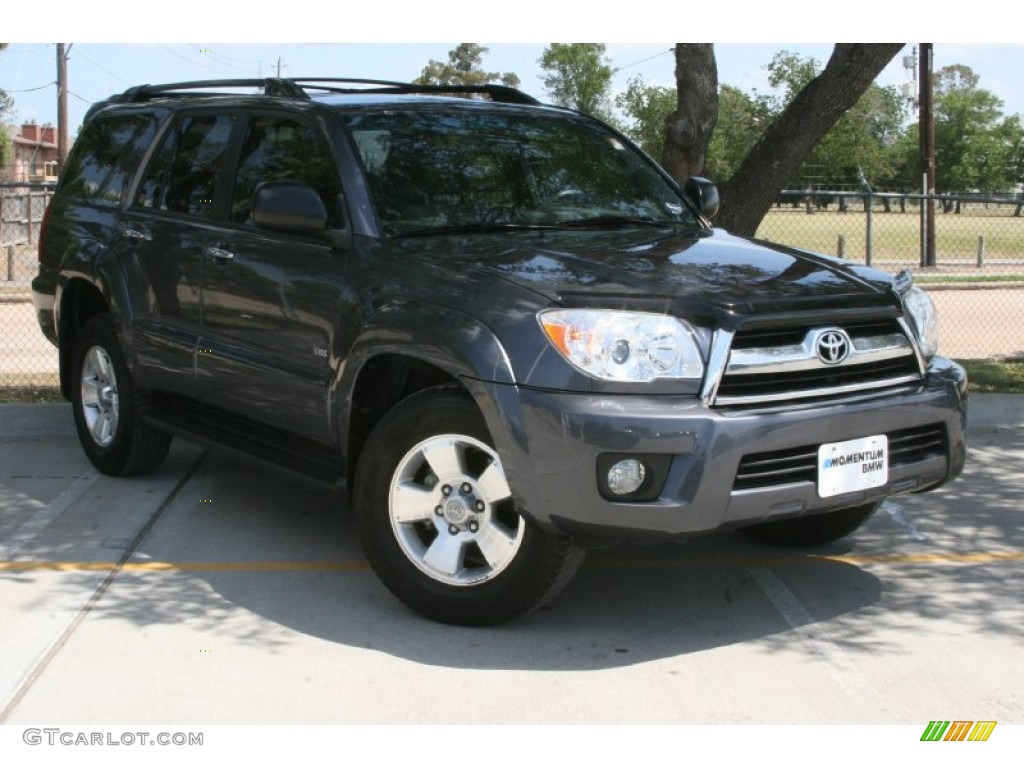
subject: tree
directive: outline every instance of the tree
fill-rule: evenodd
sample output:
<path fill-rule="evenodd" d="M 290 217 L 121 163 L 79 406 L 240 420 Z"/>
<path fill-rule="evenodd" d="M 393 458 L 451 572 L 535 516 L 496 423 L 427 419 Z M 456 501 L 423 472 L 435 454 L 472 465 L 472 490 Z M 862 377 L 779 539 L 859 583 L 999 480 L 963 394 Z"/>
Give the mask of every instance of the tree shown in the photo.
<path fill-rule="evenodd" d="M 788 186 L 802 185 L 809 182 L 833 188 L 851 184 L 862 172 L 868 180 L 889 180 L 893 175 L 897 160 L 894 147 L 900 135 L 905 113 L 903 102 L 895 88 L 884 88 L 872 83 L 854 105 L 841 116 L 803 162 L 796 178 L 789 180 Z M 769 84 L 780 93 L 764 98 L 762 102 L 772 115 L 780 114 L 797 94 L 806 87 L 821 71 L 820 63 L 811 57 L 803 58 L 787 51 L 780 51 L 768 66 Z"/>
<path fill-rule="evenodd" d="M 615 106 L 633 121 L 624 128 L 625 133 L 653 158 L 660 160 L 663 156 L 666 120 L 677 104 L 675 90 L 667 87 L 646 85 L 641 78 L 635 77 L 628 81 L 627 90 L 616 97 Z"/>
<path fill-rule="evenodd" d="M 793 176 L 815 147 L 846 111 L 852 108 L 890 60 L 900 51 L 904 44 L 860 44 L 838 43 L 825 68 L 802 87 L 772 121 L 744 159 L 722 192 L 723 207 L 719 223 L 739 234 L 753 235 L 779 192 Z M 666 148 L 666 168 L 681 184 L 687 175 L 703 172 L 707 145 L 718 114 L 717 71 L 710 45 L 677 44 L 676 53 L 679 106 L 669 121 Z"/>
<path fill-rule="evenodd" d="M 718 119 L 708 147 L 704 174 L 720 183 L 727 184 L 744 158 L 748 154 L 771 119 L 769 107 L 765 100 L 752 98 L 733 86 L 723 84 L 719 91 Z"/>
<path fill-rule="evenodd" d="M 712 44 L 677 44 L 675 48 L 677 95 L 676 107 L 666 122 L 666 135 L 663 163 L 666 170 L 681 184 L 691 175 L 699 175 L 704 172 L 706 151 L 718 117 L 718 88 L 717 65 Z"/>
<path fill-rule="evenodd" d="M 474 43 L 461 43 L 448 53 L 448 62 L 441 62 L 431 59 L 413 83 L 421 85 L 481 85 L 498 82 L 506 86 L 517 87 L 520 83 L 519 77 L 513 73 L 486 72 L 482 68 L 482 57 L 489 49 Z"/>
<path fill-rule="evenodd" d="M 542 79 L 547 92 L 555 103 L 608 121 L 612 120 L 611 101 L 611 82 L 614 71 L 605 53 L 605 44 L 589 43 L 570 44 L 554 43 L 545 48 L 538 62 L 545 74 Z"/>
<path fill-rule="evenodd" d="M 6 168 L 13 160 L 13 143 L 8 128 L 8 118 L 13 109 L 13 99 L 2 89 L 0 89 L 0 169 Z M 0 52 L 8 47 L 9 43 L 0 43 Z"/>
<path fill-rule="evenodd" d="M 992 93 L 979 86 L 979 78 L 969 66 L 951 65 L 942 68 L 934 78 L 934 95 L 936 171 L 936 188 L 948 191 L 961 191 L 975 189 L 986 191 L 1004 191 L 1016 181 L 1011 170 L 1012 163 L 1014 126 L 1019 127 L 1019 120 L 1003 120 L 1002 101 Z"/>

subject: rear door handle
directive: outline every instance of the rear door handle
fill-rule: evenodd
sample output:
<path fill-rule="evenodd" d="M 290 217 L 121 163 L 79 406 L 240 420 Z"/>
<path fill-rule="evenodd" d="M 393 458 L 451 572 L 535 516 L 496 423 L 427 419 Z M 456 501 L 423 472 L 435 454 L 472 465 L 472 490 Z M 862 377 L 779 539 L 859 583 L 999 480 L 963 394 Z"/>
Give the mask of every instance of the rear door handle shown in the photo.
<path fill-rule="evenodd" d="M 235 255 L 231 252 L 218 247 L 206 246 L 203 251 L 205 255 L 217 261 L 224 262 L 232 260 Z"/>

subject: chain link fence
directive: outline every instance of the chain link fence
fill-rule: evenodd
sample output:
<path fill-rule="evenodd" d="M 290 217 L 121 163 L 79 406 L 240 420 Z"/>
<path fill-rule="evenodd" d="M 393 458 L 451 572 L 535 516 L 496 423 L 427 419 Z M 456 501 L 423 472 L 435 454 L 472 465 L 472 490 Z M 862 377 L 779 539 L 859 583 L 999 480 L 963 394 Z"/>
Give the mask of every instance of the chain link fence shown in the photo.
<path fill-rule="evenodd" d="M 762 222 L 756 235 L 761 239 L 836 256 L 891 272 L 907 269 L 930 292 L 938 308 L 941 353 L 957 359 L 1024 361 L 1024 325 L 1018 319 L 1024 310 L 1024 200 L 1019 196 L 1003 198 L 970 194 L 929 196 L 863 191 L 786 191 Z M 935 262 L 923 267 L 921 206 L 926 199 L 934 203 Z"/>
<path fill-rule="evenodd" d="M 1021 199 L 935 196 L 936 265 L 921 268 L 921 196 L 851 192 L 785 192 L 761 224 L 756 236 L 773 242 L 841 257 L 891 272 L 909 268 L 929 290 L 938 308 L 942 354 L 958 359 L 1017 361 L 1024 368 L 1024 245 L 1024 218 Z M 54 386 L 57 381 L 57 353 L 40 332 L 31 301 L 30 282 L 37 269 L 36 245 L 40 222 L 53 189 L 45 185 L 3 185 L 0 194 L 0 388 Z"/>
<path fill-rule="evenodd" d="M 57 385 L 58 358 L 56 350 L 43 336 L 38 325 L 31 300 L 30 283 L 37 270 L 37 245 L 41 221 L 53 192 L 53 184 L 26 184 L 0 183 L 0 388 L 48 387 Z"/>

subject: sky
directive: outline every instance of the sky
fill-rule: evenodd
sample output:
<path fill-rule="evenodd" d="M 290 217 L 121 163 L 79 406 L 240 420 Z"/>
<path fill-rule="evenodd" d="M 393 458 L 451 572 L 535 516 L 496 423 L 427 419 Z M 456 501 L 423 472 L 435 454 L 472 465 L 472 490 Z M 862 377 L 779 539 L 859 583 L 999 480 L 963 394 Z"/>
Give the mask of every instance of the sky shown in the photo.
<path fill-rule="evenodd" d="M 280 3 L 266 4 L 253 0 L 243 22 L 235 11 L 192 0 L 177 0 L 174 15 L 150 19 L 144 15 L 155 6 L 131 0 L 108 0 L 100 5 L 55 0 L 55 19 L 44 25 L 24 10 L 4 11 L 9 47 L 0 53 L 0 86 L 14 98 L 16 122 L 56 123 L 56 49 L 50 38 L 72 40 L 68 65 L 70 128 L 73 136 L 89 104 L 134 85 L 200 79 L 271 76 L 281 67 L 281 76 L 343 76 L 407 81 L 417 77 L 430 59 L 444 60 L 456 43 L 447 40 L 477 40 L 490 49 L 482 64 L 489 71 L 518 73 L 523 90 L 546 101 L 538 60 L 547 41 L 612 40 L 639 42 L 607 42 L 607 55 L 616 71 L 614 91 L 624 90 L 630 78 L 640 77 L 649 85 L 674 86 L 672 43 L 656 41 L 673 25 L 659 22 L 654 2 L 632 17 L 553 12 L 539 0 L 517 0 L 513 12 L 482 19 L 480 2 L 446 0 L 444 20 L 416 5 L 390 0 L 385 11 L 352 11 L 339 4 L 303 3 L 303 14 L 280 14 Z M 701 24 L 714 34 L 719 81 L 747 92 L 768 90 L 765 66 L 780 49 L 827 61 L 832 44 L 812 42 L 833 36 L 835 29 L 801 27 L 791 15 L 781 20 L 778 13 L 761 18 L 765 3 L 716 3 L 714 11 L 733 25 Z M 1003 100 L 1005 114 L 1024 114 L 1024 44 L 989 41 L 960 17 L 947 31 L 966 43 L 935 43 L 935 69 L 950 64 L 967 64 L 981 77 L 980 84 Z M 885 29 L 913 39 L 911 32 L 943 32 L 941 28 L 921 30 L 912 15 L 901 19 L 896 4 L 866 1 L 857 5 L 865 11 L 843 31 L 865 40 L 879 37 L 876 13 L 887 19 Z M 901 60 L 915 48 L 910 43 L 879 77 L 880 85 L 900 85 L 910 80 Z M 697 32 L 683 12 L 661 11 L 671 20 L 678 14 L 680 31 Z M 544 18 L 542 26 L 531 22 L 531 18 Z"/>

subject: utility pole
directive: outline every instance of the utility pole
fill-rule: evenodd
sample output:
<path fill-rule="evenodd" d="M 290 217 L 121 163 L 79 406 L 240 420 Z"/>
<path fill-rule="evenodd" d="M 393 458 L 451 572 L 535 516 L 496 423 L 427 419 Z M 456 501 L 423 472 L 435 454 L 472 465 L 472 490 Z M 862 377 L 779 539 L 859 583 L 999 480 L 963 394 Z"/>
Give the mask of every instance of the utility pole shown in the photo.
<path fill-rule="evenodd" d="M 64 168 L 69 149 L 68 108 L 67 71 L 67 60 L 70 47 L 65 52 L 65 44 L 57 42 L 57 87 L 58 91 L 57 128 L 58 139 L 57 174 L 61 174 Z"/>
<path fill-rule="evenodd" d="M 281 77 L 281 73 L 282 65 L 280 55 L 277 60 L 276 69 L 276 75 L 278 79 Z M 286 67 L 288 65 L 283 65 Z"/>
<path fill-rule="evenodd" d="M 920 164 L 922 176 L 922 192 L 928 199 L 922 199 L 921 210 L 921 267 L 936 266 L 935 240 L 935 201 L 931 196 L 935 194 L 936 177 L 933 96 L 933 43 L 921 43 L 920 48 L 919 134 L 920 146 Z"/>

